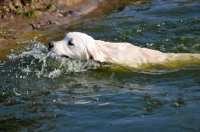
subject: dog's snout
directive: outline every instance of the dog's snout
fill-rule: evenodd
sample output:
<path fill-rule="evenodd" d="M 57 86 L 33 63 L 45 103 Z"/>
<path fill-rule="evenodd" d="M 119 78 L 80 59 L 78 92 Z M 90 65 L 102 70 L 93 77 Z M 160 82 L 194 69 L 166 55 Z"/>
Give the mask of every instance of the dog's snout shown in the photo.
<path fill-rule="evenodd" d="M 49 44 L 48 50 L 50 51 L 54 46 L 53 42 L 49 42 L 48 46 Z"/>

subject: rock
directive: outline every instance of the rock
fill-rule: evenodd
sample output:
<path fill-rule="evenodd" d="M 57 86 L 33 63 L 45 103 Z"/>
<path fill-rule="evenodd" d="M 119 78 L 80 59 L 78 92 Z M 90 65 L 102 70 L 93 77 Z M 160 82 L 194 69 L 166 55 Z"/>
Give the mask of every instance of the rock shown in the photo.
<path fill-rule="evenodd" d="M 61 16 L 69 17 L 76 14 L 76 12 L 71 10 L 69 11 L 60 13 L 63 15 Z"/>
<path fill-rule="evenodd" d="M 5 19 L 6 17 L 6 15 L 1 15 L 1 18 Z"/>
<path fill-rule="evenodd" d="M 19 0 L 15 0 L 14 4 L 15 8 L 21 8 L 23 6 L 21 1 Z"/>
<path fill-rule="evenodd" d="M 57 24 L 56 21 L 57 20 L 51 20 L 50 19 L 49 24 Z"/>
<path fill-rule="evenodd" d="M 5 12 L 10 12 L 10 8 L 9 8 L 5 6 Z"/>
<path fill-rule="evenodd" d="M 8 8 L 9 7 L 10 8 L 10 12 L 18 10 L 13 6 L 13 5 L 11 1 L 10 0 Z"/>

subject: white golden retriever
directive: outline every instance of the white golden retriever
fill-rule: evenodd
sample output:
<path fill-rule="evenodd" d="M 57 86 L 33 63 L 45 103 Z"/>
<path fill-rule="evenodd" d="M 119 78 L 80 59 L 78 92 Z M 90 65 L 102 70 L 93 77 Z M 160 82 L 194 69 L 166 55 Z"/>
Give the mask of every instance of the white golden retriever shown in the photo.
<path fill-rule="evenodd" d="M 190 54 L 184 53 L 186 54 L 163 53 L 159 51 L 149 49 L 145 48 L 141 48 L 133 45 L 129 43 L 116 43 L 106 42 L 99 40 L 94 40 L 92 37 L 80 32 L 69 32 L 63 40 L 56 42 L 50 42 L 49 45 L 48 50 L 59 56 L 64 57 L 75 59 L 83 60 L 86 61 L 90 60 L 94 60 L 102 62 L 108 62 L 137 68 L 139 66 L 143 64 L 156 64 L 169 63 L 172 61 L 176 61 L 189 59 L 193 59 L 200 60 L 200 55 L 198 54 Z"/>

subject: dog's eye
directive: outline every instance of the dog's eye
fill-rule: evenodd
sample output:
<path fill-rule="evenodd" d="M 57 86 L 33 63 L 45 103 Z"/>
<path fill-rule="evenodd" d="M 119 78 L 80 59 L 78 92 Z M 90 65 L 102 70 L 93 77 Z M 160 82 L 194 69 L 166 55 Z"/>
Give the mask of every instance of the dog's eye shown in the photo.
<path fill-rule="evenodd" d="M 71 41 L 71 39 L 68 43 L 69 46 L 74 46 L 74 45 Z"/>

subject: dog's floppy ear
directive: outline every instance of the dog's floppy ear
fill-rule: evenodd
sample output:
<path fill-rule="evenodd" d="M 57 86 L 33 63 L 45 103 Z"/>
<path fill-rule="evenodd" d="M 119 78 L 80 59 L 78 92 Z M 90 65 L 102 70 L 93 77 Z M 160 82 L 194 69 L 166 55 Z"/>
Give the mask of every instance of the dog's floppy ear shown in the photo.
<path fill-rule="evenodd" d="M 100 53 L 99 55 L 100 51 L 100 50 L 98 46 L 94 40 L 93 43 L 87 43 L 86 46 L 86 56 L 87 60 L 96 60 L 101 61 L 99 59 Z"/>
<path fill-rule="evenodd" d="M 86 49 L 86 59 L 89 60 L 94 60 L 94 58 L 92 54 L 90 54 L 92 53 L 87 50 L 89 49 Z"/>
<path fill-rule="evenodd" d="M 84 46 L 84 51 L 85 55 L 84 58 L 87 60 L 99 60 L 100 57 L 101 59 L 100 53 L 100 49 L 96 42 L 96 40 L 95 40 L 90 36 L 86 34 L 82 33 L 76 33 L 78 32 L 74 33 L 75 34 L 79 37 L 77 37 L 77 41 L 80 41 L 76 43 L 80 43 L 80 45 Z"/>

